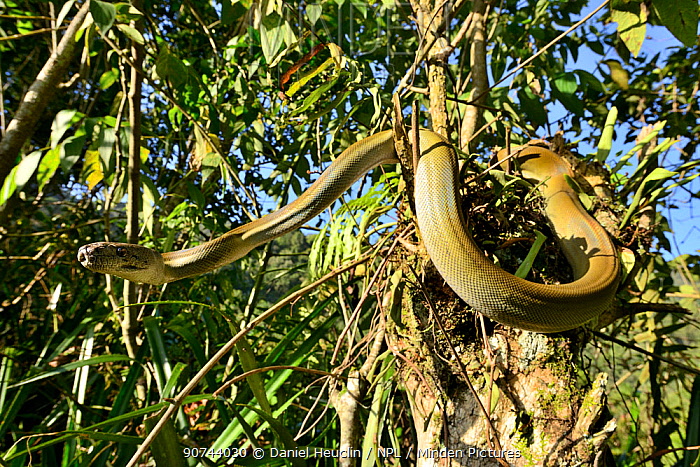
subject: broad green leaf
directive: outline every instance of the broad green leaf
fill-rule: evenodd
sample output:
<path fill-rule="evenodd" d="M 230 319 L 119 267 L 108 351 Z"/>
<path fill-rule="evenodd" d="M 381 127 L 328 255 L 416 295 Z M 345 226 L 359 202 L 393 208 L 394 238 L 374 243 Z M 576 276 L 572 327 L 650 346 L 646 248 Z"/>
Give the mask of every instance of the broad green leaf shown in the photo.
<path fill-rule="evenodd" d="M 139 44 L 144 44 L 145 42 L 144 38 L 138 30 L 128 25 L 124 24 L 117 24 L 117 28 L 133 41 Z"/>
<path fill-rule="evenodd" d="M 106 34 L 113 24 L 116 17 L 116 9 L 114 5 L 98 0 L 91 0 L 90 5 L 90 12 L 101 33 Z"/>
<path fill-rule="evenodd" d="M 120 23 L 125 24 L 131 21 L 137 21 L 143 18 L 143 14 L 139 10 L 129 3 L 116 3 L 115 6 L 117 13 L 117 19 Z"/>
<path fill-rule="evenodd" d="M 107 89 L 111 86 L 118 80 L 119 76 L 119 70 L 116 68 L 112 68 L 109 70 L 104 72 L 101 76 L 99 80 L 99 85 L 102 90 Z"/>
<path fill-rule="evenodd" d="M 554 83 L 558 90 L 564 94 L 571 95 L 577 90 L 578 86 L 576 81 L 575 74 L 571 73 L 566 73 L 554 79 Z"/>
<path fill-rule="evenodd" d="M 72 7 L 75 2 L 75 0 L 68 0 L 62 7 L 56 19 L 56 24 L 62 24 L 64 20 L 70 11 Z"/>
<path fill-rule="evenodd" d="M 584 114 L 584 107 L 582 101 L 575 94 L 571 94 L 560 92 L 558 88 L 554 87 L 552 90 L 552 96 L 558 100 L 563 104 L 565 108 L 573 113 L 578 116 L 582 117 Z"/>
<path fill-rule="evenodd" d="M 653 7 L 662 24 L 680 41 L 688 48 L 697 44 L 697 35 L 699 8 L 697 0 L 677 0 L 673 1 L 663 0 L 652 0 Z"/>
<path fill-rule="evenodd" d="M 141 178 L 142 186 L 142 198 L 143 226 L 151 235 L 153 234 L 154 220 L 154 215 L 157 202 L 159 195 L 157 188 L 151 179 L 142 174 Z"/>
<path fill-rule="evenodd" d="M 202 210 L 206 207 L 206 200 L 204 196 L 200 190 L 192 183 L 188 181 L 187 188 L 188 194 L 191 200 Z"/>
<path fill-rule="evenodd" d="M 636 262 L 636 258 L 633 251 L 627 248 L 622 248 L 620 252 L 620 260 L 622 268 L 622 281 L 624 281 L 628 274 L 632 272 Z"/>
<path fill-rule="evenodd" d="M 546 124 L 547 120 L 547 115 L 543 100 L 534 94 L 529 86 L 524 86 L 519 90 L 517 94 L 522 110 L 522 114 L 523 118 L 528 119 L 536 127 L 540 127 Z"/>
<path fill-rule="evenodd" d="M 85 115 L 75 110 L 63 110 L 58 112 L 52 123 L 51 130 L 50 144 L 52 148 L 57 146 L 57 145 L 65 133 L 71 126 L 73 124 L 80 120 Z"/>
<path fill-rule="evenodd" d="M 250 2 L 247 2 L 235 0 L 223 0 L 221 3 L 222 7 L 221 14 L 221 20 L 223 25 L 228 26 L 238 20 L 245 15 L 250 6 Z"/>
<path fill-rule="evenodd" d="M 618 23 L 618 33 L 628 49 L 635 57 L 639 54 L 642 45 L 646 35 L 646 26 L 647 18 L 646 9 L 642 8 L 640 4 L 634 4 L 630 3 L 625 10 L 619 10 L 613 9 L 611 12 L 611 20 Z"/>
<path fill-rule="evenodd" d="M 604 90 L 604 86 L 596 76 L 587 71 L 583 70 L 576 70 L 575 72 L 579 77 L 581 84 L 587 86 L 595 91 L 601 92 Z"/>
<path fill-rule="evenodd" d="M 283 19 L 276 14 L 272 14 L 265 18 L 265 19 L 261 24 L 260 33 L 260 37 L 263 54 L 268 65 L 272 64 L 277 53 L 282 46 L 284 39 Z"/>
<path fill-rule="evenodd" d="M 322 6 L 317 3 L 313 3 L 306 6 L 306 12 L 309 22 L 313 27 L 322 14 Z"/>
<path fill-rule="evenodd" d="M 49 150 L 42 159 L 38 169 L 37 178 L 39 185 L 39 192 L 43 192 L 43 189 L 53 176 L 60 164 L 61 154 L 64 150 L 63 144 Z"/>
<path fill-rule="evenodd" d="M 21 190 L 26 183 L 35 172 L 41 159 L 42 151 L 34 151 L 26 157 L 16 166 L 12 170 L 5 180 L 1 191 L 0 192 L 0 205 L 3 205 L 17 190 Z"/>
<path fill-rule="evenodd" d="M 181 111 L 177 108 L 173 107 L 168 110 L 168 117 L 171 125 L 176 128 L 180 126 L 182 122 L 183 115 Z"/>
<path fill-rule="evenodd" d="M 41 159 L 41 151 L 35 151 L 31 153 L 20 162 L 16 168 L 17 170 L 14 178 L 18 189 L 21 189 L 28 181 L 34 173 Z"/>
<path fill-rule="evenodd" d="M 107 171 L 108 174 L 110 169 L 115 165 L 111 163 L 111 158 L 115 148 L 115 144 L 117 141 L 114 128 L 102 125 L 98 134 L 97 143 L 98 151 L 102 160 L 103 166 Z"/>
<path fill-rule="evenodd" d="M 187 79 L 188 69 L 184 62 L 172 54 L 165 48 L 163 48 L 158 56 L 155 69 L 156 73 L 161 79 L 170 81 L 175 87 L 179 87 L 186 82 Z"/>
<path fill-rule="evenodd" d="M 611 79 L 617 87 L 623 90 L 627 90 L 629 87 L 629 74 L 627 71 L 618 60 L 610 59 L 601 62 L 609 67 L 610 71 L 610 77 Z"/>
<path fill-rule="evenodd" d="M 21 190 L 35 172 L 41 158 L 41 151 L 34 151 L 26 157 L 9 172 L 11 173 L 7 176 L 0 192 L 0 206 L 4 204 L 17 190 Z"/>

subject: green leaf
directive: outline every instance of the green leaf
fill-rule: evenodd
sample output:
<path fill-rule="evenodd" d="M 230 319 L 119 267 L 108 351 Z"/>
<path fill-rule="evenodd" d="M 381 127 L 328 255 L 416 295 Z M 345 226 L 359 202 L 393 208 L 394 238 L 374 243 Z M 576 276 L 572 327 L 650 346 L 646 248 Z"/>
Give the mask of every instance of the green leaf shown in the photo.
<path fill-rule="evenodd" d="M 35 172 L 41 159 L 42 151 L 34 151 L 26 157 L 16 166 L 12 170 L 5 180 L 1 191 L 0 192 L 0 205 L 3 205 L 12 195 L 16 191 L 21 189 Z"/>
<path fill-rule="evenodd" d="M 309 23 L 313 26 L 322 15 L 322 5 L 315 3 L 309 4 L 306 8 L 306 12 Z"/>
<path fill-rule="evenodd" d="M 266 414 L 272 415 L 272 410 L 265 387 L 261 373 L 252 373 L 246 377 L 246 381 L 251 389 L 259 405 Z M 244 335 L 236 344 L 236 349 L 240 360 L 241 366 L 245 372 L 249 372 L 258 368 L 256 356 Z"/>
<path fill-rule="evenodd" d="M 128 25 L 124 24 L 117 24 L 117 28 L 133 41 L 139 44 L 144 44 L 145 42 L 144 38 L 138 30 Z"/>
<path fill-rule="evenodd" d="M 695 0 L 678 0 L 674 1 L 662 0 L 652 0 L 653 7 L 661 23 L 680 41 L 686 46 L 690 47 L 695 45 L 697 41 L 698 15 L 698 2 Z"/>
<path fill-rule="evenodd" d="M 222 5 L 221 18 L 222 24 L 225 26 L 231 25 L 245 15 L 250 6 L 249 2 L 227 0 L 223 0 L 221 4 Z"/>
<path fill-rule="evenodd" d="M 571 95 L 577 90 L 578 86 L 576 81 L 575 74 L 571 73 L 566 73 L 554 79 L 554 84 L 560 92 L 564 94 Z"/>
<path fill-rule="evenodd" d="M 96 185 L 104 179 L 104 171 L 100 159 L 98 150 L 87 150 L 85 154 L 84 166 L 83 171 L 88 188 L 90 190 L 94 189 Z"/>
<path fill-rule="evenodd" d="M 128 3 L 117 3 L 113 6 L 115 6 L 117 13 L 117 21 L 123 24 L 127 23 L 131 21 L 137 21 L 143 19 L 143 14 L 136 8 L 132 5 Z"/>
<path fill-rule="evenodd" d="M 206 205 L 206 201 L 204 196 L 200 190 L 192 183 L 188 181 L 187 187 L 189 196 L 199 208 L 203 210 Z"/>
<path fill-rule="evenodd" d="M 584 70 L 576 70 L 575 72 L 579 77 L 581 84 L 586 86 L 591 89 L 595 91 L 601 92 L 605 89 L 603 85 L 598 78 L 589 72 Z"/>
<path fill-rule="evenodd" d="M 9 386 L 7 388 L 13 388 L 35 383 L 44 379 L 49 378 L 62 373 L 69 372 L 79 368 L 94 365 L 102 365 L 107 363 L 120 362 L 130 362 L 131 360 L 127 355 L 112 354 L 110 355 L 103 355 L 73 362 L 66 364 L 31 377 Z"/>
<path fill-rule="evenodd" d="M 186 82 L 188 71 L 188 69 L 184 62 L 163 48 L 160 53 L 156 61 L 156 73 L 161 79 L 168 80 L 176 87 L 179 87 Z"/>
<path fill-rule="evenodd" d="M 58 112 L 52 123 L 51 129 L 50 144 L 52 148 L 57 146 L 57 145 L 65 133 L 71 126 L 71 125 L 79 120 L 85 116 L 76 110 L 63 110 Z"/>
<path fill-rule="evenodd" d="M 260 37 L 263 54 L 268 65 L 272 64 L 277 53 L 280 49 L 284 40 L 283 20 L 277 14 L 271 14 L 262 21 L 260 31 Z"/>
<path fill-rule="evenodd" d="M 662 186 L 659 188 L 663 183 L 677 174 L 677 172 L 673 172 L 663 168 L 658 167 L 653 170 L 644 180 L 636 192 L 631 203 L 626 212 L 620 224 L 619 228 L 623 229 L 642 203 L 643 197 L 649 197 L 650 202 L 657 199 L 662 195 L 666 188 Z"/>
<path fill-rule="evenodd" d="M 626 165 L 628 160 L 638 151 L 642 149 L 643 147 L 654 139 L 664 127 L 666 124 L 666 120 L 657 122 L 653 126 L 653 130 L 643 138 L 624 156 L 619 160 L 615 167 L 611 169 L 611 173 L 617 173 L 620 169 Z"/>
<path fill-rule="evenodd" d="M 700 443 L 700 376 L 696 376 L 693 381 L 690 398 L 690 402 L 688 412 L 686 431 L 685 447 L 698 446 Z M 683 467 L 688 467 L 692 466 L 698 457 L 698 450 L 685 451 L 683 459 Z"/>
<path fill-rule="evenodd" d="M 522 113 L 524 117 L 530 120 L 533 125 L 540 127 L 546 124 L 547 120 L 547 115 L 546 110 L 542 101 L 539 97 L 532 93 L 529 87 L 525 86 L 520 89 L 517 94 L 523 111 Z"/>
<path fill-rule="evenodd" d="M 328 67 L 332 66 L 335 62 L 332 58 L 328 58 L 326 61 L 316 68 L 303 76 L 298 80 L 290 86 L 286 93 L 287 96 L 291 97 L 303 87 L 309 81 L 320 73 L 327 69 Z"/>
<path fill-rule="evenodd" d="M 290 113 L 291 116 L 297 115 L 303 112 L 325 95 L 328 90 L 337 82 L 338 78 L 339 77 L 335 77 L 322 85 L 310 93 L 299 108 Z"/>
<path fill-rule="evenodd" d="M 539 231 L 535 229 L 536 238 L 528 253 L 526 257 L 520 265 L 514 275 L 520 278 L 525 278 L 530 271 L 537 255 L 547 237 Z"/>
<path fill-rule="evenodd" d="M 574 94 L 568 94 L 560 92 L 556 86 L 552 90 L 552 96 L 561 102 L 567 110 L 571 111 L 574 114 L 581 117 L 584 115 L 584 109 L 582 101 Z"/>
<path fill-rule="evenodd" d="M 104 34 L 110 29 L 113 24 L 116 17 L 116 8 L 111 4 L 98 0 L 92 0 L 90 3 L 90 12 L 101 33 Z"/>
<path fill-rule="evenodd" d="M 56 19 L 56 24 L 62 24 L 64 20 L 70 11 L 72 7 L 75 2 L 75 0 L 69 0 L 63 5 Z"/>
<path fill-rule="evenodd" d="M 602 163 L 606 160 L 611 150 L 614 130 L 614 126 L 617 120 L 618 113 L 617 108 L 613 106 L 608 113 L 597 149 L 596 160 Z"/>
<path fill-rule="evenodd" d="M 53 176 L 59 166 L 61 158 L 61 153 L 64 152 L 64 148 L 62 144 L 57 147 L 49 150 L 42 159 L 40 164 L 39 164 L 37 177 L 39 185 L 39 192 L 43 192 L 43 189 Z"/>
<path fill-rule="evenodd" d="M 642 8 L 640 4 L 628 4 L 625 10 L 619 10 L 613 9 L 611 12 L 611 20 L 618 23 L 618 32 L 627 49 L 636 57 L 640 51 L 646 35 L 646 26 L 647 18 L 646 9 Z"/>
<path fill-rule="evenodd" d="M 113 67 L 112 69 L 104 72 L 101 76 L 99 80 L 99 84 L 100 88 L 104 90 L 109 88 L 116 82 L 119 77 L 119 70 Z"/>

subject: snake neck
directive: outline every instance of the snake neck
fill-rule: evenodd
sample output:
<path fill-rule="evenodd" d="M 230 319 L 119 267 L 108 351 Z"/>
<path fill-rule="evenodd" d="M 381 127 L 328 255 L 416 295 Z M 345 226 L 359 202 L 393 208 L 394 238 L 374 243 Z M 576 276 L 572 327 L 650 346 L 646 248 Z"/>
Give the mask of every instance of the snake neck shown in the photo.
<path fill-rule="evenodd" d="M 222 236 L 193 248 L 163 254 L 164 274 L 168 282 L 212 271 L 245 256 L 253 249 L 291 231 L 298 229 L 329 206 L 355 183 L 360 177 L 378 165 L 397 161 L 392 131 L 385 131 L 364 139 L 352 145 L 341 154 L 304 193 L 291 203 L 276 211 L 230 231 Z"/>

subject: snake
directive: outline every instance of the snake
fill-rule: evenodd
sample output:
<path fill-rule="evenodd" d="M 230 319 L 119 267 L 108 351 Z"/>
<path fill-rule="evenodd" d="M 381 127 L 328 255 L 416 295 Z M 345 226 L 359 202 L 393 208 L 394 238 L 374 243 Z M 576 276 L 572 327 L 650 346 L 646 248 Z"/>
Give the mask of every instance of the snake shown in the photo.
<path fill-rule="evenodd" d="M 439 134 L 422 128 L 419 132 L 419 158 L 415 173 L 415 216 L 422 241 L 433 264 L 446 283 L 467 304 L 489 318 L 506 326 L 543 333 L 566 331 L 582 326 L 612 306 L 620 278 L 620 265 L 616 248 L 607 232 L 583 207 L 576 192 L 566 180 L 574 175 L 568 164 L 554 152 L 540 146 L 525 146 L 515 156 L 522 177 L 536 185 L 544 202 L 544 212 L 564 255 L 571 266 L 574 281 L 561 284 L 541 284 L 517 277 L 495 265 L 473 240 L 461 209 L 460 184 L 457 156 L 451 144 Z M 255 248 L 303 225 L 328 207 L 366 173 L 378 165 L 398 162 L 393 130 L 387 130 L 362 139 L 345 149 L 304 193 L 288 205 L 193 248 L 163 253 L 138 245 L 109 242 L 90 243 L 79 248 L 78 260 L 85 267 L 95 272 L 114 275 L 135 282 L 158 285 L 209 272 L 242 258 Z M 498 153 L 499 159 L 506 159 L 506 150 Z"/>

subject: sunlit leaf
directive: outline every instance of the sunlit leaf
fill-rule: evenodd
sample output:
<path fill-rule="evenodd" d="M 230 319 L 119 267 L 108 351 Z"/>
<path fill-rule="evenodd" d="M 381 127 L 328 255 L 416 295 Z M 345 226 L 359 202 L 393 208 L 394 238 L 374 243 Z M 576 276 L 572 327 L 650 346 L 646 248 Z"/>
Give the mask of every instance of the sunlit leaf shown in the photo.
<path fill-rule="evenodd" d="M 36 170 L 41 159 L 42 151 L 34 151 L 26 157 L 16 166 L 12 170 L 5 180 L 1 191 L 0 192 L 0 205 L 3 205 L 17 190 L 21 190 L 28 180 L 29 180 Z"/>
<path fill-rule="evenodd" d="M 618 32 L 621 38 L 630 52 L 636 57 L 639 53 L 646 35 L 646 25 L 647 19 L 646 8 L 639 4 L 632 3 L 627 5 L 628 9 L 623 11 L 614 9 L 611 12 L 611 20 L 618 23 Z"/>
<path fill-rule="evenodd" d="M 90 5 L 90 12 L 101 33 L 106 34 L 113 24 L 116 17 L 116 9 L 114 5 L 100 0 L 91 0 Z"/>
<path fill-rule="evenodd" d="M 48 183 L 55 173 L 60 164 L 61 154 L 64 150 L 63 144 L 49 150 L 42 159 L 38 167 L 37 180 L 39 184 L 39 192 L 42 192 L 47 183 Z"/>
<path fill-rule="evenodd" d="M 689 47 L 696 45 L 697 41 L 698 18 L 699 14 L 699 6 L 697 0 L 678 0 L 671 2 L 664 0 L 653 0 L 652 3 L 654 9 L 662 24 L 680 41 L 686 46 Z"/>

